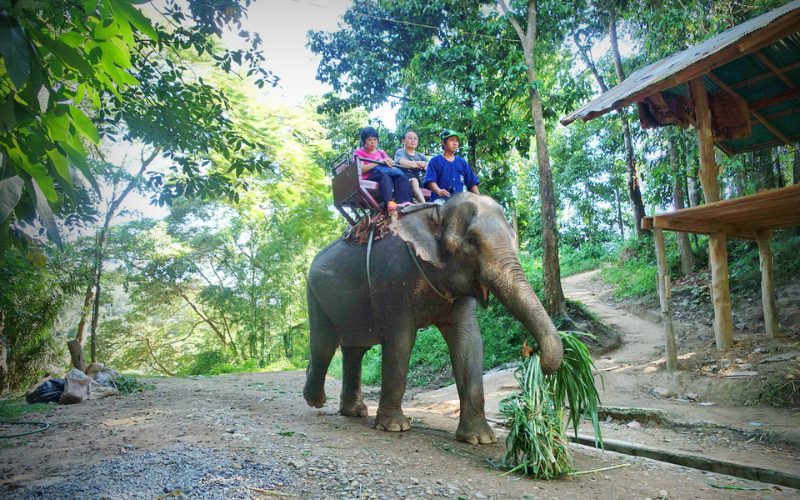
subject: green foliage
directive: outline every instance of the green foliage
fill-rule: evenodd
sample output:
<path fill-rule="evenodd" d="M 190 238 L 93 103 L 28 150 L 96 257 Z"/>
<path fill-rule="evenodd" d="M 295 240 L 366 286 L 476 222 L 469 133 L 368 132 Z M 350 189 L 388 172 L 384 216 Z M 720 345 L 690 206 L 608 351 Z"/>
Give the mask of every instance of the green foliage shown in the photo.
<path fill-rule="evenodd" d="M 620 249 L 617 261 L 601 271 L 601 277 L 615 287 L 614 295 L 619 298 L 650 296 L 656 293 L 657 279 L 657 271 L 653 243 L 650 237 L 627 240 Z M 668 253 L 668 260 L 675 261 L 674 251 Z"/>
<path fill-rule="evenodd" d="M 568 447 L 569 442 L 565 432 L 563 414 L 566 403 L 569 407 L 568 421 L 572 426 L 576 435 L 581 417 L 587 417 L 592 421 L 596 442 L 602 444 L 602 439 L 599 424 L 599 394 L 595 386 L 593 373 L 597 371 L 587 347 L 577 338 L 583 334 L 568 332 L 560 332 L 564 348 L 564 356 L 561 367 L 555 374 L 545 376 L 541 369 L 539 356 L 535 353 L 524 361 L 514 374 L 520 386 L 520 393 L 512 395 L 500 402 L 500 411 L 509 428 L 504 464 L 511 472 L 520 471 L 537 479 L 551 479 L 572 473 L 573 466 Z"/>
<path fill-rule="evenodd" d="M 95 0 L 76 2 L 28 2 L 0 1 L 0 57 L 0 149 L 3 161 L 0 180 L 14 179 L 14 190 L 5 182 L 0 188 L 0 205 L 13 208 L 13 213 L 0 212 L 0 251 L 8 245 L 10 235 L 20 236 L 8 228 L 40 220 L 52 241 L 60 242 L 59 222 L 82 218 L 89 223 L 94 219 L 82 209 L 90 195 L 83 178 L 94 188 L 94 196 L 101 194 L 87 158 L 102 155 L 103 142 L 139 141 L 159 153 L 171 164 L 166 172 L 151 171 L 150 186 L 160 189 L 159 202 L 166 203 L 181 195 L 204 197 L 235 196 L 241 185 L 223 173 L 207 170 L 214 154 L 226 156 L 237 174 L 243 171 L 260 172 L 270 166 L 261 143 L 238 134 L 225 114 L 230 107 L 225 95 L 207 84 L 185 62 L 187 48 L 212 60 L 215 67 L 227 72 L 240 67 L 260 86 L 275 79 L 261 68 L 260 39 L 245 32 L 240 33 L 250 44 L 247 49 L 231 51 L 218 49 L 208 36 L 219 31 L 219 23 L 237 22 L 248 0 L 224 2 L 228 5 L 211 5 L 202 0 L 189 0 L 190 17 L 181 5 L 170 2 L 164 12 L 168 22 L 174 24 L 170 29 L 154 24 L 129 0 Z M 195 23 L 186 23 L 193 15 Z"/>
<path fill-rule="evenodd" d="M 566 402 L 569 408 L 567 421 L 571 424 L 576 437 L 581 418 L 587 418 L 592 422 L 596 443 L 603 443 L 599 421 L 600 396 L 595 385 L 594 373 L 598 374 L 602 384 L 602 377 L 597 370 L 587 346 L 579 338 L 593 338 L 591 334 L 576 332 L 560 332 L 564 350 L 564 355 L 561 366 L 552 377 L 551 389 L 556 407 L 563 407 Z"/>
<path fill-rule="evenodd" d="M 9 399 L 0 399 L 0 420 L 10 420 L 15 421 L 26 415 L 44 412 L 54 407 L 57 403 L 42 403 L 28 404 L 23 397 L 19 398 Z"/>
<path fill-rule="evenodd" d="M 500 415 L 505 418 L 509 433 L 505 442 L 506 452 L 502 464 L 509 469 L 509 473 L 520 471 L 537 479 L 553 479 L 569 474 L 574 470 L 571 456 L 569 452 L 569 442 L 563 424 L 563 406 L 559 406 L 553 398 L 551 386 L 541 369 L 538 355 L 534 354 L 525 361 L 515 373 L 515 377 L 520 385 L 521 391 L 508 397 L 500 402 Z"/>
<path fill-rule="evenodd" d="M 564 277 L 596 269 L 600 267 L 611 259 L 611 253 L 605 246 L 593 244 L 585 244 L 576 248 L 569 246 L 561 245 L 559 251 L 559 257 L 562 277 Z"/>
<path fill-rule="evenodd" d="M 59 315 L 68 304 L 71 297 L 84 287 L 87 278 L 73 261 L 74 257 L 69 248 L 43 253 L 41 249 L 32 246 L 27 252 L 13 247 L 0 256 L 0 281 L 3 285 L 0 289 L 0 309 L 4 318 L 2 333 L 8 348 L 8 374 L 6 380 L 0 381 L 3 390 L 17 391 L 24 388 L 35 380 L 52 365 L 60 365 L 63 347 L 53 335 L 53 327 Z"/>
<path fill-rule="evenodd" d="M 143 383 L 133 375 L 124 374 L 120 374 L 111 380 L 112 385 L 122 394 L 125 395 L 137 392 L 142 392 L 156 389 L 153 384 Z"/>
<path fill-rule="evenodd" d="M 322 57 L 316 78 L 331 85 L 335 93 L 328 96 L 321 109 L 336 112 L 359 106 L 371 109 L 399 95 L 398 132 L 412 127 L 420 135 L 420 149 L 432 153 L 440 152 L 439 134 L 443 128 L 454 128 L 466 136 L 461 152 L 475 169 L 482 182 L 480 188 L 514 211 L 529 202 L 512 188 L 516 172 L 509 160 L 513 150 L 527 155 L 533 130 L 530 114 L 527 69 L 520 44 L 510 23 L 498 11 L 494 2 L 460 2 L 449 0 L 421 1 L 358 0 L 345 13 L 338 29 L 332 32 L 312 31 L 309 35 L 309 48 Z M 572 5 L 545 1 L 540 8 L 540 32 L 537 59 L 539 65 L 538 90 L 544 96 L 545 116 L 551 119 L 577 106 L 588 94 L 587 79 L 570 74 L 573 59 L 560 42 L 565 34 L 565 23 L 571 16 Z"/>
<path fill-rule="evenodd" d="M 729 257 L 730 288 L 733 293 L 752 292 L 759 290 L 761 285 L 761 275 L 758 248 L 757 243 L 738 240 L 731 240 L 728 245 Z M 800 237 L 788 231 L 776 232 L 770 244 L 773 254 L 774 276 L 776 282 L 780 283 L 796 277 L 800 275 L 800 257 L 797 253 L 797 249 L 800 248 Z"/>

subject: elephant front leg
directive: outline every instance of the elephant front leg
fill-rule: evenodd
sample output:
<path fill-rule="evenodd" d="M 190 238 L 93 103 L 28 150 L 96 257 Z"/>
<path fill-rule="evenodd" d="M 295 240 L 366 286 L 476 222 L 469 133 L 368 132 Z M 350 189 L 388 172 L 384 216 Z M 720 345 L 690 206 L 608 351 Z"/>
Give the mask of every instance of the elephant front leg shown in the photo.
<path fill-rule="evenodd" d="M 340 407 L 339 411 L 341 415 L 355 417 L 367 417 L 367 407 L 363 401 L 361 389 L 362 359 L 368 348 L 362 347 L 348 347 L 342 346 L 343 364 L 342 390 L 340 400 Z"/>
<path fill-rule="evenodd" d="M 450 319 L 437 325 L 443 335 L 448 346 L 460 402 L 460 420 L 456 435 L 456 439 L 472 444 L 482 444 L 497 443 L 497 438 L 485 418 L 484 399 L 482 375 L 483 363 L 483 347 L 476 316 L 475 300 L 471 298 L 463 298 L 455 303 Z"/>
<path fill-rule="evenodd" d="M 417 331 L 412 327 L 402 331 L 397 331 L 393 337 L 384 341 L 382 348 L 382 379 L 380 400 L 375 422 L 376 428 L 384 431 L 397 432 L 410 430 L 411 426 L 408 419 L 402 411 L 402 401 L 405 391 L 410 357 Z"/>

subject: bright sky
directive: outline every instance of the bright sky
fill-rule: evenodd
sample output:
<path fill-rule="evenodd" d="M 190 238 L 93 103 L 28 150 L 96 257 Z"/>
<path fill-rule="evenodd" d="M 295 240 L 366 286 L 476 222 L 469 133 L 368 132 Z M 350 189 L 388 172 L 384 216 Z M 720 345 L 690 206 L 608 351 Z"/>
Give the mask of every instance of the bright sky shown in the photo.
<path fill-rule="evenodd" d="M 335 30 L 339 19 L 352 2 L 348 0 L 257 0 L 249 7 L 247 18 L 243 23 L 243 28 L 249 31 L 259 33 L 263 41 L 263 50 L 266 57 L 265 66 L 281 78 L 277 88 L 270 89 L 270 93 L 276 93 L 292 104 L 300 103 L 307 95 L 321 94 L 332 89 L 316 81 L 315 76 L 319 58 L 306 47 L 308 30 Z M 225 42 L 230 46 L 237 45 L 237 36 L 234 32 L 224 37 Z"/>

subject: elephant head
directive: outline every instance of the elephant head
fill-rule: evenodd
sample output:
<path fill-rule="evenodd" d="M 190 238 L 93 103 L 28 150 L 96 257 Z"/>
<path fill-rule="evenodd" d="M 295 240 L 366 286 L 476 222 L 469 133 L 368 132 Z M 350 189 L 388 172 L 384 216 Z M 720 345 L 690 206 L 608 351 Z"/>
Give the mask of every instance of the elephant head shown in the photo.
<path fill-rule="evenodd" d="M 446 287 L 454 296 L 473 296 L 485 307 L 489 292 L 493 293 L 536 339 L 540 348 L 541 365 L 545 373 L 552 373 L 560 366 L 563 355 L 563 348 L 559 334 L 531 287 L 517 257 L 516 235 L 505 218 L 502 207 L 490 197 L 466 192 L 458 194 L 443 205 L 415 211 L 397 219 L 392 226 L 395 233 L 412 247 L 419 259 L 441 269 L 446 269 Z"/>

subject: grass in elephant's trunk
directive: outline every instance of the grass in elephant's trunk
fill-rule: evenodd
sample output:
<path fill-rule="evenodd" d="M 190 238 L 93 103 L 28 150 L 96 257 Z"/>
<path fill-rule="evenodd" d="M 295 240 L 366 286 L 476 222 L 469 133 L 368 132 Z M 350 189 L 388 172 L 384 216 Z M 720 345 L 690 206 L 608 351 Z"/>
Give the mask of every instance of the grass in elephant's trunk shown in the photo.
<path fill-rule="evenodd" d="M 515 374 L 522 390 L 500 402 L 501 413 L 506 419 L 509 434 L 506 440 L 506 454 L 502 465 L 512 472 L 520 472 L 538 479 L 551 479 L 574 473 L 573 464 L 569 451 L 564 419 L 565 403 L 569 405 L 567 421 L 571 424 L 576 435 L 581 417 L 585 416 L 592 421 L 597 444 L 601 446 L 602 440 L 599 424 L 599 395 L 594 383 L 592 372 L 596 370 L 588 349 L 578 338 L 578 334 L 570 332 L 560 332 L 564 348 L 564 356 L 561 367 L 552 375 L 545 375 L 541 369 L 539 357 L 527 344 L 523 347 L 523 356 L 527 357 Z"/>

